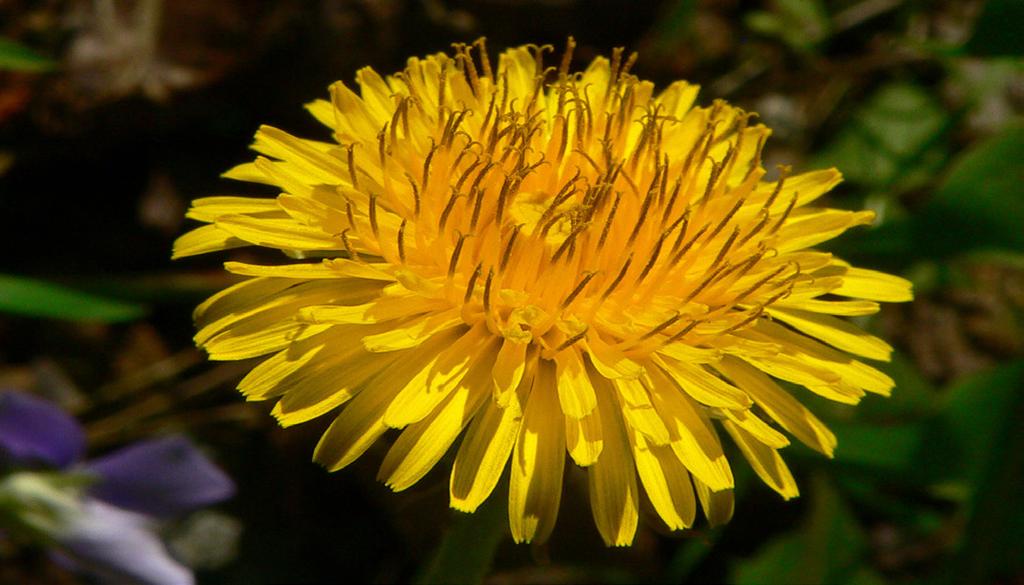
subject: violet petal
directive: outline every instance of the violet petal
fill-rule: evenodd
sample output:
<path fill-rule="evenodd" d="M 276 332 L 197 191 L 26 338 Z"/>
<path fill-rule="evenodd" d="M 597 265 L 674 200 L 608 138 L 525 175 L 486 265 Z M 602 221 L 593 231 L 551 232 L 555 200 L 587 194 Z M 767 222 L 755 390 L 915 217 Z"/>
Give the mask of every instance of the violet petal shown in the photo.
<path fill-rule="evenodd" d="M 170 556 L 167 549 L 155 532 L 153 521 L 145 516 L 124 510 L 93 499 L 87 499 L 82 503 L 81 512 L 57 538 L 63 550 L 58 559 L 65 566 L 74 570 L 95 575 L 102 582 L 127 582 L 148 585 L 190 585 L 195 582 L 192 571 Z"/>
<path fill-rule="evenodd" d="M 0 454 L 18 463 L 41 462 L 59 468 L 67 467 L 80 458 L 85 448 L 84 432 L 76 420 L 53 403 L 26 393 L 14 391 L 1 391 L 0 396 Z"/>
<path fill-rule="evenodd" d="M 208 459 L 184 436 L 171 436 L 137 443 L 88 463 L 85 467 L 99 476 L 99 480 L 92 488 L 91 495 L 122 508 L 157 516 L 168 516 L 215 503 L 228 498 L 234 493 L 234 485 L 231 479 Z"/>

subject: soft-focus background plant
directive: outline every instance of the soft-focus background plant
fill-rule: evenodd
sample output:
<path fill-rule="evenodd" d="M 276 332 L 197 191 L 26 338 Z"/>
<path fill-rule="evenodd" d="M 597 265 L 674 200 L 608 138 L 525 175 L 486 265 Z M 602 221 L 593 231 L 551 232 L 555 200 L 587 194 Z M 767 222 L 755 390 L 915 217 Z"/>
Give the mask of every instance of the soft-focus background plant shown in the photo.
<path fill-rule="evenodd" d="M 658 2 L 551 0 L 56 1 L 4 0 L 0 13 L 0 386 L 33 392 L 61 405 L 84 423 L 91 456 L 149 437 L 184 432 L 205 449 L 238 483 L 234 500 L 171 528 L 171 549 L 207 583 L 473 581 L 489 582 L 980 583 L 1024 583 L 1024 284 L 1024 3 L 1019 0 L 669 0 Z M 252 157 L 246 147 L 261 122 L 314 138 L 324 133 L 300 106 L 365 65 L 394 72 L 408 56 L 447 50 L 450 43 L 486 36 L 492 49 L 529 42 L 562 46 L 570 33 L 578 40 L 578 65 L 619 45 L 642 54 L 634 71 L 660 85 L 681 77 L 702 85 L 701 104 L 721 97 L 754 112 L 774 130 L 765 165 L 791 164 L 798 170 L 837 165 L 847 179 L 829 198 L 834 207 L 875 209 L 880 220 L 829 247 L 853 262 L 902 274 L 915 282 L 916 301 L 887 308 L 863 325 L 893 341 L 899 352 L 884 369 L 899 382 L 892 399 L 869 397 L 857 408 L 814 403 L 841 441 L 832 462 L 794 444 L 786 453 L 804 495 L 787 504 L 737 464 L 737 514 L 725 528 L 667 535 L 642 527 L 633 548 L 605 550 L 593 528 L 578 476 L 568 474 L 564 510 L 550 543 L 540 548 L 511 545 L 500 495 L 473 517 L 448 511 L 445 464 L 410 491 L 395 495 L 373 480 L 384 444 L 345 471 L 331 476 L 308 460 L 324 422 L 279 430 L 263 404 L 246 404 L 233 388 L 250 363 L 209 363 L 191 344 L 190 310 L 200 299 L 232 282 L 213 257 L 170 263 L 170 242 L 184 229 L 183 208 L 196 196 L 254 191 L 217 178 L 221 172 Z M 77 582 L 38 550 L 0 543 L 0 582 Z"/>

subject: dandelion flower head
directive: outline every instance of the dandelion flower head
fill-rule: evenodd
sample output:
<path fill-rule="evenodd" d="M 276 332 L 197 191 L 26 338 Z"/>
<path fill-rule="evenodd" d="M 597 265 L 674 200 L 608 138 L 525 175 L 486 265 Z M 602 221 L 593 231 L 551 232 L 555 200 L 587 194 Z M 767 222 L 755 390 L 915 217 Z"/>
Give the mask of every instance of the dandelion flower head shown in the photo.
<path fill-rule="evenodd" d="M 804 389 L 837 402 L 855 404 L 867 393 L 887 395 L 894 381 L 858 359 L 887 360 L 892 348 L 839 317 L 874 314 L 879 302 L 911 299 L 907 280 L 856 267 L 812 247 L 873 219 L 873 213 L 816 207 L 813 203 L 842 179 L 835 168 L 766 180 L 760 152 L 770 131 L 749 114 L 722 101 L 698 108 L 697 87 L 680 80 L 661 90 L 629 73 L 635 56 L 596 57 L 583 72 L 570 72 L 573 40 L 555 66 L 545 67 L 546 46 L 507 49 L 492 65 L 483 41 L 409 62 L 402 72 L 383 78 L 368 67 L 356 73 L 357 92 L 339 81 L 306 109 L 331 131 L 328 142 L 299 138 L 267 125 L 258 130 L 253 148 L 263 156 L 227 171 L 227 178 L 271 185 L 281 191 L 277 198 L 211 197 L 195 200 L 188 216 L 206 224 L 178 238 L 174 254 L 181 257 L 251 245 L 282 250 L 290 260 L 274 266 L 227 261 L 226 270 L 247 278 L 198 306 L 196 342 L 216 361 L 264 357 L 238 385 L 248 400 L 277 400 L 272 413 L 284 427 L 327 415 L 335 417 L 316 447 L 314 459 L 331 470 L 344 468 L 392 429 L 396 430 L 378 477 L 395 491 L 412 487 L 450 450 L 455 451 L 450 474 L 450 506 L 471 513 L 491 494 L 507 467 L 509 526 L 515 541 L 544 541 L 555 524 L 567 464 L 584 468 L 595 525 L 608 545 L 629 545 L 635 537 L 642 489 L 660 520 L 672 530 L 691 527 L 699 506 L 713 525 L 731 518 L 733 475 L 720 438 L 727 434 L 760 478 L 787 500 L 799 490 L 779 451 L 794 438 L 831 457 L 835 436 L 793 396 Z"/>

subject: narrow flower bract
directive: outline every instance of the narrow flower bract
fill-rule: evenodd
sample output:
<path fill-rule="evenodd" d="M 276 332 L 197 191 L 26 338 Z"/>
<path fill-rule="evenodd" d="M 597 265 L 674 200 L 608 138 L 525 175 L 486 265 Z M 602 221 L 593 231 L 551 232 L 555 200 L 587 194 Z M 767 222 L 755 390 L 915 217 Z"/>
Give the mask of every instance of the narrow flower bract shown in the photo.
<path fill-rule="evenodd" d="M 280 188 L 277 198 L 211 197 L 195 200 L 187 216 L 206 223 L 176 240 L 175 258 L 251 245 L 282 250 L 291 260 L 277 266 L 226 262 L 227 271 L 248 277 L 197 307 L 198 343 L 215 361 L 265 357 L 238 385 L 248 400 L 277 400 L 272 413 L 286 427 L 328 414 L 335 418 L 315 449 L 314 459 L 333 471 L 347 466 L 390 429 L 399 429 L 378 474 L 395 491 L 415 485 L 459 439 L 450 474 L 451 507 L 471 513 L 488 497 L 509 467 L 509 522 L 515 541 L 542 541 L 550 535 L 558 512 L 566 460 L 585 469 L 595 524 L 608 545 L 629 545 L 636 530 L 641 489 L 662 521 L 672 530 L 693 526 L 698 505 L 713 525 L 731 518 L 733 477 L 719 434 L 724 431 L 763 481 L 787 500 L 799 491 L 779 452 L 792 437 L 831 457 L 835 436 L 792 395 L 797 386 L 834 401 L 855 404 L 868 392 L 887 396 L 894 381 L 858 359 L 887 360 L 892 348 L 839 317 L 874 314 L 880 301 L 908 301 L 911 285 L 901 278 L 852 266 L 812 247 L 873 219 L 871 211 L 842 211 L 813 205 L 842 178 L 836 169 L 794 174 L 784 167 L 777 181 L 766 181 L 760 155 L 769 131 L 749 114 L 718 100 L 709 107 L 695 106 L 698 87 L 679 80 L 660 91 L 629 73 L 636 57 L 596 58 L 583 72 L 571 72 L 572 38 L 557 67 L 544 67 L 545 46 L 507 49 L 492 66 L 483 42 L 455 46 L 454 54 L 410 59 L 404 70 L 384 79 L 368 67 L 357 72 L 358 94 L 340 81 L 307 109 L 331 131 L 331 141 L 305 140 L 266 125 L 258 130 L 253 148 L 263 156 L 227 171 L 226 177 Z"/>

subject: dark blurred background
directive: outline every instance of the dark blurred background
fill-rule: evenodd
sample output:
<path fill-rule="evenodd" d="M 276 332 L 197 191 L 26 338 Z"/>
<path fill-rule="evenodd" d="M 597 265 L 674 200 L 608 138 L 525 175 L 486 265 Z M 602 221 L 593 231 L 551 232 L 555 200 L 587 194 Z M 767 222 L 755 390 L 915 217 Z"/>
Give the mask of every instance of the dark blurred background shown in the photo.
<path fill-rule="evenodd" d="M 484 574 L 488 583 L 768 582 L 901 583 L 979 582 L 1024 583 L 1024 521 L 1021 517 L 1024 323 L 1024 124 L 1024 7 L 1020 0 L 669 0 L 661 2 L 546 0 L 21 1 L 0 0 L 0 296 L 0 385 L 33 390 L 57 400 L 86 422 L 92 451 L 99 453 L 143 436 L 179 429 L 195 437 L 240 485 L 235 500 L 168 528 L 178 550 L 208 583 L 458 580 Z M 246 404 L 232 388 L 251 363 L 208 363 L 192 345 L 190 311 L 204 297 L 232 282 L 219 264 L 249 252 L 169 261 L 171 242 L 187 228 L 183 215 L 190 199 L 213 194 L 260 194 L 268 191 L 218 178 L 220 173 L 253 156 L 246 148 L 259 124 L 275 125 L 299 136 L 328 137 L 301 106 L 367 64 L 383 74 L 399 70 L 409 56 L 449 50 L 451 43 L 485 36 L 492 56 L 511 45 L 551 43 L 559 51 L 569 34 L 577 38 L 576 68 L 620 45 L 641 54 L 633 72 L 663 87 L 676 78 L 701 84 L 701 106 L 719 97 L 757 113 L 772 130 L 765 167 L 786 163 L 800 170 L 837 165 L 848 178 L 827 200 L 834 207 L 875 209 L 880 221 L 834 243 L 829 249 L 860 265 L 896 272 L 914 280 L 917 299 L 859 323 L 893 341 L 899 352 L 885 369 L 899 384 L 891 400 L 870 397 L 857 409 L 805 400 L 834 427 L 841 442 L 833 462 L 794 445 L 785 451 L 804 495 L 788 504 L 754 478 L 741 457 L 732 457 L 738 481 L 736 518 L 725 528 L 662 535 L 643 523 L 633 548 L 605 549 L 592 525 L 581 474 L 568 473 L 563 509 L 549 545 L 514 546 L 502 522 L 473 522 L 447 509 L 447 459 L 411 490 L 396 496 L 373 479 L 386 445 L 379 444 L 349 469 L 330 475 L 309 461 L 324 421 L 278 430 L 265 404 Z M 54 309 L 46 299 L 51 286 L 100 302 Z M 9 574 L 28 579 L 44 560 L 19 558 Z M 462 566 L 451 567 L 437 549 L 466 551 Z M 483 517 L 505 515 L 500 486 Z M 5 285 L 41 292 L 3 300 Z"/>

